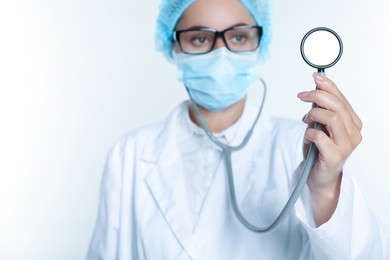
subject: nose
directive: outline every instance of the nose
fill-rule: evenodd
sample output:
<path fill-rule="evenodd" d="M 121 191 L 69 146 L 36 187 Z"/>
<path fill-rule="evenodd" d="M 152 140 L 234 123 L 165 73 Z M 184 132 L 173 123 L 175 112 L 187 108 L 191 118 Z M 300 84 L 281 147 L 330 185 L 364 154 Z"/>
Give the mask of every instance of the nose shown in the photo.
<path fill-rule="evenodd" d="M 226 46 L 221 36 L 220 36 L 218 37 L 217 37 L 214 47 L 214 49 L 218 49 L 223 47 L 227 47 Z"/>

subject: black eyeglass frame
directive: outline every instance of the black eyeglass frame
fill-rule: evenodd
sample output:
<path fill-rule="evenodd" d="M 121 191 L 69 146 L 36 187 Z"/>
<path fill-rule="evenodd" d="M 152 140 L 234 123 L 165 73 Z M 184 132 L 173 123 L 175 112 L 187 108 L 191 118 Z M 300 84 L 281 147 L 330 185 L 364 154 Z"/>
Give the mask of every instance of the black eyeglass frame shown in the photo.
<path fill-rule="evenodd" d="M 173 36 L 173 40 L 178 42 L 179 47 L 182 52 L 187 54 L 194 55 L 200 55 L 205 54 L 210 52 L 214 49 L 217 39 L 221 37 L 222 38 L 227 49 L 228 49 L 233 52 L 240 52 L 253 51 L 257 49 L 259 47 L 261 39 L 263 33 L 263 29 L 261 26 L 253 25 L 255 26 L 245 25 L 243 26 L 236 26 L 228 28 L 222 31 L 218 31 L 214 29 L 210 28 L 197 28 L 182 30 L 174 31 Z M 184 32 L 188 32 L 190 31 L 198 31 L 211 32 L 215 34 L 214 40 L 212 45 L 209 51 L 205 52 L 196 53 L 190 52 L 185 52 L 182 48 L 180 40 L 180 35 Z M 258 43 L 256 47 L 250 50 L 240 51 L 231 50 L 226 41 L 225 37 L 225 33 L 232 30 L 247 29 L 253 29 L 251 28 L 255 28 L 257 29 L 259 34 L 259 38 Z"/>

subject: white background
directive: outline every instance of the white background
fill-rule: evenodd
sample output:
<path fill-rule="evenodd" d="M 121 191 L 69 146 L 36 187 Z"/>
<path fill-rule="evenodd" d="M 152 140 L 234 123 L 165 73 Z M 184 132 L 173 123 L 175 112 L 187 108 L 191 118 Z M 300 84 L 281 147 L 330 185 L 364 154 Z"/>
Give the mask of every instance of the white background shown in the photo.
<path fill-rule="evenodd" d="M 160 120 L 178 103 L 187 97 L 183 88 L 176 80 L 175 67 L 154 50 L 154 32 L 159 0 L 140 1 L 128 0 L 35 0 L 1 0 L 0 5 L 0 259 L 84 259 L 96 216 L 100 179 L 106 154 L 110 146 L 127 131 L 133 128 Z M 328 76 L 334 79 L 360 115 L 364 123 L 364 140 L 348 161 L 349 169 L 354 172 L 369 203 L 382 220 L 387 231 L 390 230 L 389 152 L 390 140 L 389 94 L 390 57 L 389 4 L 387 0 L 362 1 L 340 0 L 319 1 L 307 0 L 288 1 L 276 0 L 273 4 L 273 40 L 270 59 L 259 70 L 270 88 L 266 104 L 268 112 L 275 115 L 300 119 L 309 107 L 296 98 L 297 92 L 314 88 L 311 76 L 313 70 L 304 63 L 300 56 L 299 46 L 302 36 L 310 29 L 317 26 L 327 26 L 337 31 L 343 39 L 345 50 L 341 60 L 334 68 L 327 70 Z"/>

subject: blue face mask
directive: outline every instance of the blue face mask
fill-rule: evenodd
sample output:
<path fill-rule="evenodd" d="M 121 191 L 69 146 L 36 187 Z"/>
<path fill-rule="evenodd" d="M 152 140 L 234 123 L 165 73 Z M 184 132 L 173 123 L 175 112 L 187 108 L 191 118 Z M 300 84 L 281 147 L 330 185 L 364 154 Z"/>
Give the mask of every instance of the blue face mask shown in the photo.
<path fill-rule="evenodd" d="M 257 78 L 254 68 L 258 60 L 257 51 L 253 52 L 248 52 L 234 53 L 225 48 L 219 48 L 209 53 L 200 55 L 191 55 L 182 53 L 174 54 L 173 56 L 178 68 L 178 79 L 187 87 L 188 91 L 195 103 L 210 111 L 219 111 L 227 108 L 242 99 L 250 86 Z"/>

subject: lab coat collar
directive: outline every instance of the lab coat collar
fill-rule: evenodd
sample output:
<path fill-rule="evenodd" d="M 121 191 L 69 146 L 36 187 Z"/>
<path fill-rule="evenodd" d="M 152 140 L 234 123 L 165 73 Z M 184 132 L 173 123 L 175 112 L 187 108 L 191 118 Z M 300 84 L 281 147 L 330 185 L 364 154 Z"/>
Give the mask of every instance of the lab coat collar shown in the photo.
<path fill-rule="evenodd" d="M 239 128 L 243 119 L 240 117 L 234 124 L 230 126 L 226 129 L 222 131 L 217 133 L 213 133 L 213 135 L 219 139 L 223 139 L 225 140 L 223 141 L 230 145 L 237 135 L 238 131 Z M 206 136 L 205 130 L 197 125 L 192 121 L 188 111 L 183 117 L 183 124 L 186 128 L 188 132 L 195 135 Z M 246 102 L 244 108 L 243 115 L 245 115 L 248 108 L 248 102 Z M 190 101 L 188 101 L 184 104 L 187 106 L 187 110 L 189 111 Z"/>
<path fill-rule="evenodd" d="M 149 142 L 145 147 L 145 149 L 142 154 L 142 158 L 144 161 L 157 163 L 159 161 L 164 149 L 170 153 L 170 150 L 165 148 L 167 144 L 175 144 L 180 140 L 190 138 L 195 134 L 202 135 L 206 135 L 203 129 L 198 126 L 190 119 L 188 110 L 189 108 L 189 101 L 184 101 L 168 116 L 167 120 L 163 121 L 161 127 L 162 131 L 158 133 L 153 133 L 153 135 L 148 138 Z M 240 143 L 249 129 L 247 129 L 249 124 L 246 124 L 248 120 L 252 124 L 256 114 L 253 110 L 253 107 L 246 102 L 242 116 L 231 126 L 220 133 L 215 133 L 216 137 L 222 137 L 231 145 L 235 145 Z M 168 138 L 174 138 L 174 139 L 167 142 Z"/>

